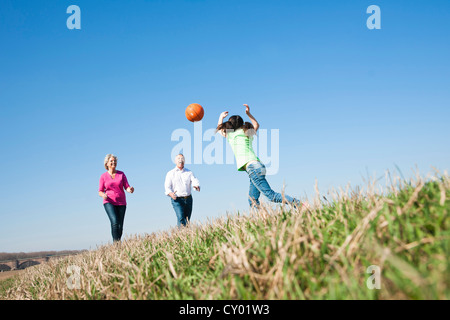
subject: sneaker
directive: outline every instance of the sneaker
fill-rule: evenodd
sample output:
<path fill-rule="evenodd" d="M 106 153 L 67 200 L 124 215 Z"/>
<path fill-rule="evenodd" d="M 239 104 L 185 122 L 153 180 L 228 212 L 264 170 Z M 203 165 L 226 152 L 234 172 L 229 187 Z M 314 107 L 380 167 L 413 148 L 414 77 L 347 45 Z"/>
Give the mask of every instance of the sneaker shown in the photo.
<path fill-rule="evenodd" d="M 299 200 L 295 199 L 293 203 L 294 208 L 300 209 L 301 212 L 309 210 L 309 203 L 307 201 L 303 202 L 302 202 Z"/>

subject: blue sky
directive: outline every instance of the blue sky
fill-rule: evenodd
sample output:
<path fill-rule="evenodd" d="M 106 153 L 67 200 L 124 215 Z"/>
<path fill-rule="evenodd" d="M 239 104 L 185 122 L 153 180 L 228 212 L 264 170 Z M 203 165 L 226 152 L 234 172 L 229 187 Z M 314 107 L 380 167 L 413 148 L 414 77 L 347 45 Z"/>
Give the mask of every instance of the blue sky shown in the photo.
<path fill-rule="evenodd" d="M 267 178 L 274 190 L 280 191 L 285 184 L 286 194 L 312 198 L 316 179 L 323 194 L 332 188 L 363 185 L 368 176 L 380 177 L 399 168 L 405 177 L 412 176 L 416 168 L 424 175 L 436 168 L 442 171 L 449 169 L 450 67 L 450 3 L 446 1 L 282 1 L 220 1 L 127 1 L 38 1 L 2 0 L 0 4 L 0 135 L 0 165 L 2 169 L 0 224 L 0 252 L 82 249 L 91 249 L 111 241 L 109 222 L 97 190 L 105 155 L 112 152 L 119 157 L 118 169 L 124 171 L 136 192 L 127 196 L 128 203 L 124 231 L 127 236 L 167 230 L 176 225 L 175 214 L 164 192 L 164 176 L 173 166 L 171 152 L 177 142 L 170 139 L 174 130 L 185 129 L 193 134 L 195 126 L 184 117 L 184 109 L 194 101 L 204 106 L 203 131 L 215 127 L 221 111 L 244 115 L 242 104 L 247 103 L 264 130 L 279 130 L 279 171 Z M 202 190 L 194 193 L 193 221 L 201 222 L 238 211 L 247 212 L 248 176 L 230 164 L 203 164 L 186 164 L 201 181 Z M 81 30 L 68 30 L 66 8 L 74 3 L 81 8 Z M 368 5 L 377 4 L 381 10 L 381 30 L 369 30 L 366 25 Z"/>

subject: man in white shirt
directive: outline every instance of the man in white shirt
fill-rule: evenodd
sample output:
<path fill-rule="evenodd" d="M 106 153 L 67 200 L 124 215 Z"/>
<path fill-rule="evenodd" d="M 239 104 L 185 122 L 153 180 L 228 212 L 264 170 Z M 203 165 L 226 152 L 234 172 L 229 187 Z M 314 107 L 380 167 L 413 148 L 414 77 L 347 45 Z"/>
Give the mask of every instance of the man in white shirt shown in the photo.
<path fill-rule="evenodd" d="M 168 172 L 165 179 L 165 194 L 171 198 L 171 202 L 177 217 L 177 226 L 185 226 L 190 219 L 192 211 L 192 207 L 193 201 L 191 193 L 192 187 L 199 192 L 200 190 L 200 185 L 199 181 L 190 170 L 184 167 L 185 159 L 183 154 L 178 154 L 175 159 L 176 167 Z"/>

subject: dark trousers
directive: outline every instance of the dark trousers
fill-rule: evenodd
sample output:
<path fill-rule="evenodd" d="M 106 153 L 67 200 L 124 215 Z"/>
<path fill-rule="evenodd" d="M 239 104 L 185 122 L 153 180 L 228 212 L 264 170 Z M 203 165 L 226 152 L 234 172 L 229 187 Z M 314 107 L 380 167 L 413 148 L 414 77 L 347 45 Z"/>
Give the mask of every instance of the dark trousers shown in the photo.
<path fill-rule="evenodd" d="M 190 219 L 192 211 L 193 201 L 192 197 L 191 195 L 186 198 L 182 197 L 177 197 L 176 200 L 171 199 L 172 205 L 175 211 L 177 218 L 177 225 L 179 226 L 183 225 L 184 227 Z"/>
<path fill-rule="evenodd" d="M 120 206 L 116 206 L 110 203 L 105 203 L 104 206 L 106 212 L 109 218 L 111 225 L 111 231 L 113 239 L 113 241 L 120 241 L 123 232 L 123 228 L 124 220 L 126 209 L 126 205 Z"/>

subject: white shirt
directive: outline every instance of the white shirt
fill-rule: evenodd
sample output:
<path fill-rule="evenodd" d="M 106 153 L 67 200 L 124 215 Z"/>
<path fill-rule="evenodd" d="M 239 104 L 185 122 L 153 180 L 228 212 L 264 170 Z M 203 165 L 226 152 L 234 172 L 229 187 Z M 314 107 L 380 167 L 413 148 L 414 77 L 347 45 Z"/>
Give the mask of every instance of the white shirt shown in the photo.
<path fill-rule="evenodd" d="M 183 197 L 191 195 L 191 191 L 192 187 L 200 187 L 199 181 L 189 169 L 183 168 L 181 171 L 177 166 L 175 168 L 171 170 L 166 174 L 165 183 L 165 194 L 168 195 L 172 192 L 176 192 L 175 195 L 179 197 Z"/>

